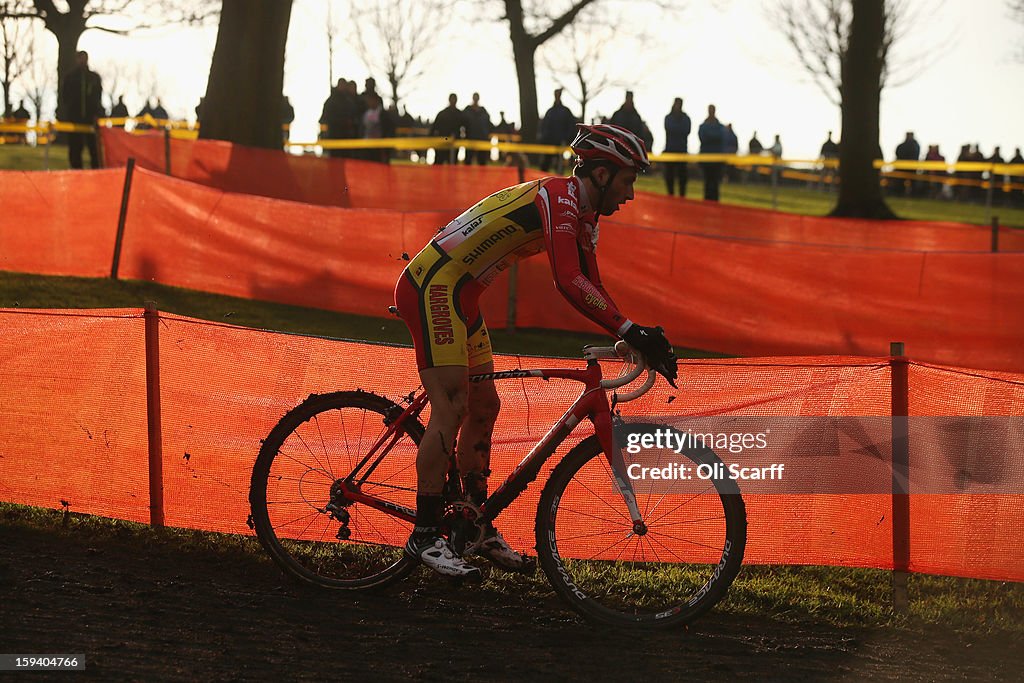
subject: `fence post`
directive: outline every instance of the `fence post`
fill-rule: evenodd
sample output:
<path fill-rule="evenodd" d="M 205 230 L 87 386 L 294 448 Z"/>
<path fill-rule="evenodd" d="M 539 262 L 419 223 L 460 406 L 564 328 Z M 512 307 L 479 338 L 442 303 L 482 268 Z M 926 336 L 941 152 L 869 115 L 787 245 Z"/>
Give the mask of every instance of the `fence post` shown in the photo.
<path fill-rule="evenodd" d="M 164 140 L 165 162 L 165 174 L 169 176 L 171 175 L 171 155 L 170 132 L 169 128 L 164 128 Z"/>
<path fill-rule="evenodd" d="M 993 216 L 991 222 L 991 251 L 996 254 L 999 250 L 999 221 L 998 216 Z"/>
<path fill-rule="evenodd" d="M 909 606 L 907 583 L 910 552 L 909 447 L 908 415 L 909 411 L 909 395 L 908 362 L 905 356 L 904 342 L 891 342 L 890 347 L 892 437 L 892 491 L 891 495 L 892 507 L 893 588 L 892 597 L 894 612 L 905 613 Z"/>
<path fill-rule="evenodd" d="M 112 279 L 118 279 L 118 273 L 128 206 L 135 163 L 134 157 L 130 157 L 127 162 L 125 179 L 123 189 L 122 198 L 117 229 L 111 274 Z"/>
<path fill-rule="evenodd" d="M 150 524 L 155 527 L 164 527 L 164 513 L 162 463 L 162 441 L 159 368 L 159 313 L 154 302 L 145 302 L 145 329 L 148 439 L 149 474 Z"/>

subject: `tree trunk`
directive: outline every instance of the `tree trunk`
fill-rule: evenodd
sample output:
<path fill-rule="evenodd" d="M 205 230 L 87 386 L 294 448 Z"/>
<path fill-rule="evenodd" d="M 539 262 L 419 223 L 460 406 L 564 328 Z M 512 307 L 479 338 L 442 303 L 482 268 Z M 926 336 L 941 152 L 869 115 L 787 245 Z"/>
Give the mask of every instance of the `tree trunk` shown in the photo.
<path fill-rule="evenodd" d="M 516 68 L 520 99 L 521 138 L 523 142 L 533 142 L 537 140 L 539 124 L 535 67 L 535 46 L 528 42 L 517 43 L 513 37 L 513 48 Z"/>
<path fill-rule="evenodd" d="M 841 67 L 841 102 L 842 132 L 839 155 L 840 169 L 840 184 L 837 204 L 830 214 L 834 216 L 879 219 L 897 218 L 883 198 L 878 169 L 874 168 L 873 161 L 879 150 L 879 121 L 882 63 L 882 45 L 885 21 L 884 0 L 857 0 L 854 4 L 848 48 Z"/>
<path fill-rule="evenodd" d="M 282 148 L 281 109 L 285 47 L 290 19 L 292 0 L 224 0 L 205 99 L 200 134 L 201 139 L 218 139 L 251 146 L 275 149 Z"/>

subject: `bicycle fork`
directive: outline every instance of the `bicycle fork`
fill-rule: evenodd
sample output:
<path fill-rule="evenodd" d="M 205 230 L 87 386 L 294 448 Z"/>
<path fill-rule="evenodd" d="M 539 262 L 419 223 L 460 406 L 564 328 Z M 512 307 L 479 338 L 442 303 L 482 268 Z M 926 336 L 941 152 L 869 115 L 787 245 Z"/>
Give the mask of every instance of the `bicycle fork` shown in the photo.
<path fill-rule="evenodd" d="M 600 444 L 606 455 L 612 474 L 613 482 L 626 503 L 633 525 L 633 532 L 640 536 L 646 534 L 647 530 L 638 506 L 631 481 L 627 473 L 627 469 L 619 443 L 614 437 L 612 413 L 610 409 L 591 415 L 591 419 Z"/>

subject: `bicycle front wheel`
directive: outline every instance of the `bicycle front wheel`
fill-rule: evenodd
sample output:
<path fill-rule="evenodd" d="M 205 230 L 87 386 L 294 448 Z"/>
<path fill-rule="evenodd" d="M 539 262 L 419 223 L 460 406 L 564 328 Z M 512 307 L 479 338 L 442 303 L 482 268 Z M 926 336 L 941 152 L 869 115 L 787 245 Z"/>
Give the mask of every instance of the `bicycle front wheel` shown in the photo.
<path fill-rule="evenodd" d="M 739 571 L 746 541 L 745 508 L 736 482 L 728 478 L 663 481 L 640 479 L 632 482 L 644 526 L 635 528 L 625 502 L 615 486 L 612 471 L 595 435 L 579 443 L 554 470 L 540 498 L 536 530 L 537 549 L 540 563 L 556 591 L 582 616 L 613 626 L 662 628 L 690 622 L 717 604 Z M 667 450 L 659 464 L 683 463 L 695 473 L 697 466 L 722 466 L 721 460 L 708 448 L 694 448 L 678 453 Z M 668 426 L 647 424 L 625 425 L 626 432 L 648 433 Z"/>
<path fill-rule="evenodd" d="M 279 566 L 292 577 L 307 584 L 336 589 L 364 589 L 383 585 L 406 577 L 415 566 L 404 555 L 401 549 L 413 526 L 394 514 L 338 496 L 338 483 L 356 468 L 374 445 L 384 437 L 385 456 L 359 487 L 360 492 L 395 506 L 415 510 L 415 457 L 424 429 L 418 419 L 407 419 L 389 436 L 390 424 L 403 412 L 400 406 L 385 398 L 368 392 L 356 391 L 313 396 L 285 415 L 264 442 L 253 469 L 250 490 L 252 520 L 260 542 Z M 327 507 L 333 498 L 335 510 Z"/>

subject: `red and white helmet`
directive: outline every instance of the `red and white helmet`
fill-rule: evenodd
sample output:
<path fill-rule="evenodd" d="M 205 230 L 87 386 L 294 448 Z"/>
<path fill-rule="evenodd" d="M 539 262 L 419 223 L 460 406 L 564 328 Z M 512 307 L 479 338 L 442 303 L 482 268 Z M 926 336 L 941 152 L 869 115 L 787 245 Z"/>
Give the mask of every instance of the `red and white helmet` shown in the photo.
<path fill-rule="evenodd" d="M 580 163 L 588 161 L 608 161 L 620 167 L 635 169 L 639 172 L 644 172 L 651 166 L 643 140 L 628 130 L 619 126 L 608 124 L 597 124 L 593 125 L 577 124 L 578 132 L 570 147 L 576 154 Z"/>

